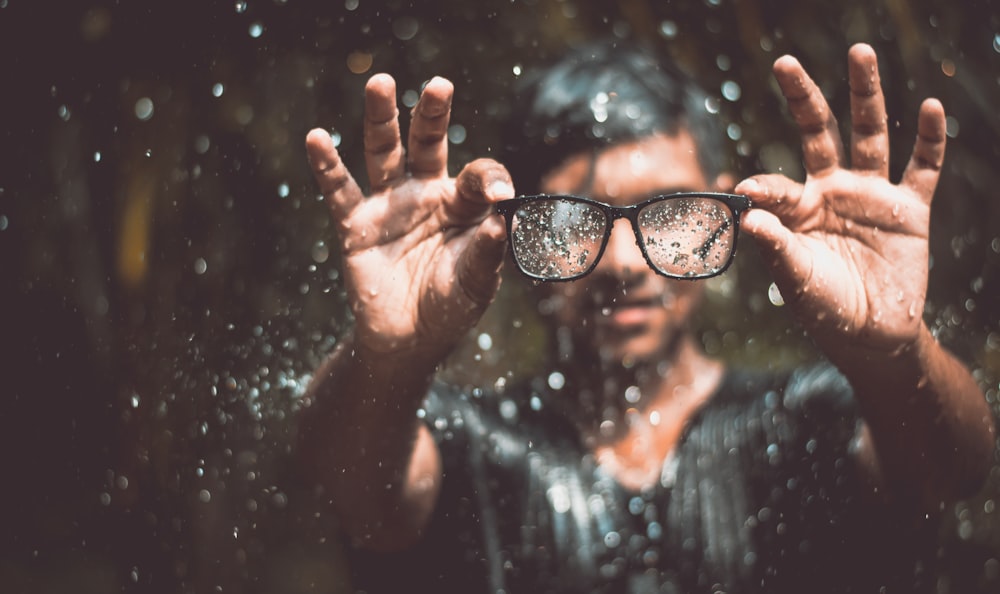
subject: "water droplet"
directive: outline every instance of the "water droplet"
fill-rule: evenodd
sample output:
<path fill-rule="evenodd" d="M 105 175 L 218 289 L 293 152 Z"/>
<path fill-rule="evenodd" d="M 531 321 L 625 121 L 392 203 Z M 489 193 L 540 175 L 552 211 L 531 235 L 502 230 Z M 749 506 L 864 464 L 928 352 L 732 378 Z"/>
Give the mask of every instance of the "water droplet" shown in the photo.
<path fill-rule="evenodd" d="M 236 13 L 241 14 L 245 12 L 247 8 L 248 4 L 245 0 L 237 0 L 235 3 L 235 9 Z"/>
<path fill-rule="evenodd" d="M 676 37 L 678 33 L 678 26 L 674 21 L 670 20 L 666 20 L 660 23 L 660 34 L 664 37 L 668 39 L 672 39 Z"/>
<path fill-rule="evenodd" d="M 411 17 L 403 17 L 395 19 L 392 23 L 393 34 L 400 40 L 405 41 L 412 39 L 419 32 L 419 22 L 415 19 Z"/>
<path fill-rule="evenodd" d="M 152 100 L 147 97 L 142 97 L 136 101 L 134 108 L 134 112 L 137 118 L 142 121 L 148 121 L 153 116 L 154 110 L 154 105 Z"/>
<path fill-rule="evenodd" d="M 249 35 L 253 38 L 259 38 L 263 34 L 264 30 L 264 26 L 259 22 L 255 22 L 250 25 L 248 29 Z"/>
<path fill-rule="evenodd" d="M 68 121 L 71 117 L 71 113 L 67 105 L 60 105 L 57 111 L 58 116 L 64 121 Z"/>
<path fill-rule="evenodd" d="M 345 7 L 348 11 L 352 11 L 357 9 L 359 5 L 359 0 L 345 0 Z"/>
<path fill-rule="evenodd" d="M 289 184 L 282 182 L 278 187 L 278 193 L 279 197 L 284 198 L 288 197 L 290 192 Z"/>
<path fill-rule="evenodd" d="M 548 386 L 554 390 L 558 390 L 562 389 L 565 385 L 565 378 L 563 374 L 557 371 L 553 371 L 548 377 Z"/>
<path fill-rule="evenodd" d="M 194 265 L 194 270 L 196 274 L 200 275 L 204 274 L 207 270 L 207 263 L 205 259 L 199 257 L 195 260 Z"/>
<path fill-rule="evenodd" d="M 203 489 L 199 491 L 198 499 L 203 503 L 207 503 L 210 502 L 212 497 L 211 492 L 206 489 Z"/>
<path fill-rule="evenodd" d="M 728 80 L 721 85 L 721 91 L 724 98 L 733 102 L 737 101 L 741 96 L 741 88 L 739 84 L 734 81 Z"/>
<path fill-rule="evenodd" d="M 0 231 L 4 231 L 8 228 L 9 224 L 9 220 L 6 215 L 0 215 Z"/>
<path fill-rule="evenodd" d="M 324 241 L 320 240 L 313 246 L 312 255 L 314 262 L 321 264 L 327 261 L 329 257 L 329 249 Z"/>
<path fill-rule="evenodd" d="M 451 143 L 456 145 L 460 145 L 466 140 L 467 134 L 465 127 L 459 124 L 453 124 L 448 129 L 448 138 Z"/>
<path fill-rule="evenodd" d="M 1000 53 L 1000 33 L 996 33 L 993 39 L 992 45 L 995 52 Z"/>
<path fill-rule="evenodd" d="M 779 289 L 776 284 L 772 282 L 769 286 L 767 292 L 769 301 L 775 306 L 783 306 L 784 304 L 783 298 L 781 294 Z"/>
<path fill-rule="evenodd" d="M 481 333 L 477 338 L 477 344 L 480 349 L 484 351 L 487 351 L 491 349 L 493 345 L 492 337 L 487 333 Z"/>
<path fill-rule="evenodd" d="M 224 85 L 221 83 L 217 83 L 213 85 L 211 92 L 213 96 L 217 98 L 222 96 L 224 92 Z"/>
<path fill-rule="evenodd" d="M 102 158 L 102 153 L 99 151 L 95 151 L 93 158 L 94 162 L 100 162 Z"/>

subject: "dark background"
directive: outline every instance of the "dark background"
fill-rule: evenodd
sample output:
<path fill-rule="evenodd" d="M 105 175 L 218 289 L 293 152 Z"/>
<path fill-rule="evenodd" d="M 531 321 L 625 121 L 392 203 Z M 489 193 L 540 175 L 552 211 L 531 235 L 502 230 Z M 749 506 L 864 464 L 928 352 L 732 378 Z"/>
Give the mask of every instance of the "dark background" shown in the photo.
<path fill-rule="evenodd" d="M 348 161 L 359 174 L 361 92 L 368 75 L 381 70 L 395 74 L 404 103 L 435 73 L 456 83 L 451 169 L 496 149 L 516 74 L 586 38 L 614 36 L 644 39 L 704 83 L 729 126 L 727 150 L 738 176 L 769 170 L 801 175 L 796 136 L 768 71 L 782 53 L 798 55 L 847 123 L 846 50 L 855 41 L 869 41 L 879 53 L 893 133 L 892 171 L 898 176 L 911 149 L 918 104 L 927 95 L 941 98 L 949 114 L 949 152 L 934 208 L 930 300 L 924 318 L 942 341 L 969 363 L 996 411 L 1000 377 L 1000 79 L 1000 9 L 992 2 L 876 0 L 694 1 L 450 0 L 411 2 L 269 0 L 141 2 L 0 0 L 0 569 L 0 592 L 337 592 L 347 586 L 334 534 L 325 528 L 311 494 L 297 480 L 288 456 L 296 407 L 309 372 L 349 326 L 326 212 L 307 171 L 301 142 L 310 126 L 334 128 Z M 768 284 L 749 242 L 742 242 L 737 268 L 711 284 L 701 334 L 708 352 L 746 363 L 786 365 L 815 356 L 806 339 L 768 299 Z M 942 514 L 939 592 L 1000 592 L 1000 471 L 996 466 L 981 493 Z M 485 381 L 538 369 L 541 335 L 519 279 L 509 277 L 495 307 L 444 371 L 457 380 Z"/>

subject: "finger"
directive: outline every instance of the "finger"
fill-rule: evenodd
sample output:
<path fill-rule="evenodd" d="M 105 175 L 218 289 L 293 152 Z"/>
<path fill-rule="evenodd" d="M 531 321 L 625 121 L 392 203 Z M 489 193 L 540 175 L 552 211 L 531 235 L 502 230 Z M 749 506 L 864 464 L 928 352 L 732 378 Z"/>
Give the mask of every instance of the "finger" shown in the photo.
<path fill-rule="evenodd" d="M 771 212 L 780 218 L 789 218 L 796 212 L 800 205 L 803 194 L 803 185 L 779 174 L 763 174 L 748 178 L 742 181 L 735 187 L 734 192 L 748 196 L 754 208 L 762 208 Z"/>
<path fill-rule="evenodd" d="M 316 181 L 335 219 L 343 220 L 363 198 L 363 194 L 340 158 L 329 133 L 321 129 L 314 129 L 307 134 L 306 141 L 307 156 Z"/>
<path fill-rule="evenodd" d="M 774 281 L 786 302 L 791 303 L 801 292 L 801 288 L 813 273 L 809 250 L 797 245 L 799 240 L 793 232 L 786 227 L 776 215 L 765 210 L 751 209 L 744 213 L 741 220 L 741 228 L 754 238 L 762 259 L 769 270 Z"/>
<path fill-rule="evenodd" d="M 456 274 L 458 284 L 469 299 L 480 309 L 485 308 L 493 299 L 499 287 L 501 278 L 499 273 L 506 249 L 506 233 L 502 218 L 498 215 L 492 215 L 485 219 L 476 229 L 468 247 L 461 255 L 457 263 Z"/>
<path fill-rule="evenodd" d="M 937 99 L 926 99 L 921 106 L 918 118 L 918 134 L 911 157 L 902 177 L 902 185 L 916 191 L 926 203 L 930 203 L 943 165 L 946 141 L 946 125 L 944 108 Z"/>
<path fill-rule="evenodd" d="M 434 77 L 425 87 L 412 113 L 412 119 L 408 138 L 410 171 L 416 176 L 441 177 L 447 176 L 447 135 L 453 91 L 452 82 L 440 77 Z"/>
<path fill-rule="evenodd" d="M 817 175 L 839 166 L 842 159 L 842 145 L 836 120 L 820 90 L 795 58 L 787 55 L 776 60 L 773 68 L 776 79 L 800 131 L 805 168 L 808 174 Z"/>
<path fill-rule="evenodd" d="M 875 52 L 871 47 L 865 44 L 856 44 L 849 50 L 849 81 L 851 93 L 852 132 L 851 145 L 851 162 L 854 170 L 868 171 L 888 178 L 889 140 L 884 96 L 882 91 Z"/>
<path fill-rule="evenodd" d="M 396 101 L 396 85 L 392 77 L 386 74 L 376 74 L 369 79 L 365 89 L 364 141 L 367 172 L 372 191 L 376 192 L 384 189 L 403 176 L 405 171 L 403 158 L 404 150 L 401 142 Z"/>
<path fill-rule="evenodd" d="M 446 211 L 453 220 L 459 222 L 479 221 L 492 210 L 491 205 L 497 201 L 514 197 L 514 190 L 510 175 L 502 165 L 492 159 L 478 159 L 466 165 L 459 174 L 456 180 L 456 195 L 454 200 L 445 204 Z"/>

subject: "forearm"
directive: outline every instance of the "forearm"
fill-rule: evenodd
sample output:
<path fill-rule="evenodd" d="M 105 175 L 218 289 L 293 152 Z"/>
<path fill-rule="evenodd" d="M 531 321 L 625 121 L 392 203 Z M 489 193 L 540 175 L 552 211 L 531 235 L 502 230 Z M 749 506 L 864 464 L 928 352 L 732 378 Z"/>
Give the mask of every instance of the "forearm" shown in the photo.
<path fill-rule="evenodd" d="M 418 421 L 416 412 L 426 394 L 434 369 L 434 363 L 403 356 L 381 356 L 356 347 L 351 340 L 345 340 L 316 372 L 307 392 L 307 404 L 300 413 L 297 456 L 309 478 L 323 487 L 342 528 L 361 545 L 372 548 L 389 549 L 405 546 L 419 534 L 433 509 L 440 481 L 440 463 L 437 450 L 428 432 Z"/>
<path fill-rule="evenodd" d="M 892 353 L 876 352 L 855 348 L 848 348 L 831 356 L 854 387 L 870 437 L 861 445 L 872 450 L 861 454 L 874 457 L 874 464 L 862 466 L 877 473 L 872 480 L 884 486 L 893 499 L 907 499 L 925 509 L 937 509 L 941 504 L 972 493 L 980 486 L 990 465 L 994 444 L 994 426 L 991 412 L 976 382 L 964 365 L 943 348 L 924 325 L 916 341 Z"/>

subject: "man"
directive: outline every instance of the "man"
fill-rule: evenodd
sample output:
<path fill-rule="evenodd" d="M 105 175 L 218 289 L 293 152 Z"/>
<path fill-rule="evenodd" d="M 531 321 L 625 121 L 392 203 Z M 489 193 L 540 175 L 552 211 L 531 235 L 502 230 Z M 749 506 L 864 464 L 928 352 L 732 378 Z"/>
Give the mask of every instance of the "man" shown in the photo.
<path fill-rule="evenodd" d="M 393 79 L 375 74 L 366 87 L 365 146 L 370 193 L 366 197 L 344 166 L 327 133 L 316 129 L 307 136 L 307 153 L 341 239 L 343 270 L 356 328 L 315 375 L 301 421 L 299 455 L 351 543 L 359 587 L 394 590 L 407 586 L 442 591 L 796 592 L 909 587 L 918 582 L 904 549 L 878 549 L 889 542 L 905 543 L 944 504 L 977 488 L 993 449 L 993 424 L 984 399 L 967 370 L 936 342 L 921 319 L 927 283 L 929 210 L 945 143 L 943 106 L 931 99 L 921 106 L 914 152 L 899 184 L 888 181 L 888 128 L 874 52 L 863 44 L 849 50 L 852 115 L 849 162 L 827 102 L 796 60 L 786 56 L 775 62 L 774 73 L 802 135 L 805 183 L 777 175 L 756 175 L 735 186 L 718 164 L 716 144 L 696 90 L 642 52 L 605 46 L 587 46 L 538 76 L 511 128 L 525 137 L 511 144 L 510 160 L 521 190 L 546 195 L 509 202 L 515 190 L 505 167 L 491 160 L 472 161 L 453 179 L 446 170 L 451 83 L 438 77 L 429 81 L 413 111 L 407 149 L 401 143 Z M 696 278 L 718 274 L 728 265 L 739 228 L 753 236 L 784 299 L 830 363 L 789 372 L 733 370 L 702 354 L 687 324 L 704 291 Z M 552 374 L 523 386 L 467 391 L 432 383 L 435 369 L 487 308 L 498 287 L 508 235 L 521 271 L 547 282 L 545 302 L 559 352 Z"/>

